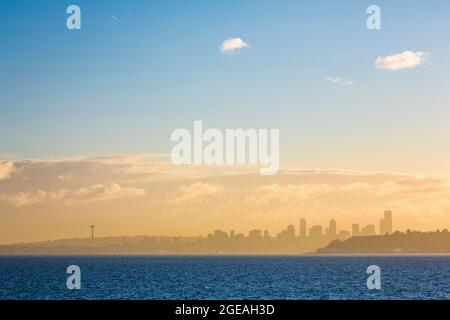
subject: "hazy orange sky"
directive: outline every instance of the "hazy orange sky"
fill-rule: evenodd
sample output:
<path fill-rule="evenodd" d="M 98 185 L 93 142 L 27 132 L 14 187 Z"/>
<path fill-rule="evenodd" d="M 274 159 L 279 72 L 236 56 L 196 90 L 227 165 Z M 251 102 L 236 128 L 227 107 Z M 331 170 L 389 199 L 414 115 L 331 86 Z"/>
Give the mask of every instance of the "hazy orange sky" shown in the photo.
<path fill-rule="evenodd" d="M 167 155 L 142 155 L 112 156 L 55 160 L 28 160 L 3 162 L 0 167 L 0 210 L 1 214 L 0 243 L 90 236 L 89 225 L 96 224 L 97 236 L 128 235 L 191 235 L 206 234 L 216 229 L 243 232 L 256 228 L 277 232 L 289 224 L 297 226 L 300 217 L 305 217 L 309 224 L 327 224 L 331 218 L 337 219 L 338 229 L 350 230 L 353 222 L 364 224 L 374 223 L 377 227 L 384 210 L 393 210 L 394 230 L 415 229 L 431 230 L 450 227 L 450 175 L 426 175 L 380 172 L 294 168 L 282 168 L 277 176 L 261 176 L 257 167 L 177 166 L 166 161 Z"/>

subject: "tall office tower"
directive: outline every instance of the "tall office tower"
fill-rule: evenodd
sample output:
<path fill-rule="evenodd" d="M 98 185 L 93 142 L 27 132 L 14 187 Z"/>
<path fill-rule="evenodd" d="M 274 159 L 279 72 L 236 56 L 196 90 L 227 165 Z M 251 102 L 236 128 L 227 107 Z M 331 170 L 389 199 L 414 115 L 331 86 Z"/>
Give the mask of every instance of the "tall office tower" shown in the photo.
<path fill-rule="evenodd" d="M 291 240 L 295 239 L 295 229 L 294 225 L 289 225 L 286 230 L 286 234 L 288 239 Z"/>
<path fill-rule="evenodd" d="M 360 234 L 359 224 L 352 224 L 352 236 L 359 236 Z"/>
<path fill-rule="evenodd" d="M 304 218 L 301 218 L 300 221 L 299 231 L 299 235 L 302 239 L 303 238 L 307 236 L 307 232 L 306 221 Z"/>
<path fill-rule="evenodd" d="M 336 222 L 334 219 L 331 219 L 329 223 L 328 234 L 331 237 L 335 237 L 337 235 L 337 231 Z"/>
<path fill-rule="evenodd" d="M 380 220 L 380 235 L 391 234 L 392 234 L 392 212 L 387 210 L 384 213 L 384 218 Z"/>

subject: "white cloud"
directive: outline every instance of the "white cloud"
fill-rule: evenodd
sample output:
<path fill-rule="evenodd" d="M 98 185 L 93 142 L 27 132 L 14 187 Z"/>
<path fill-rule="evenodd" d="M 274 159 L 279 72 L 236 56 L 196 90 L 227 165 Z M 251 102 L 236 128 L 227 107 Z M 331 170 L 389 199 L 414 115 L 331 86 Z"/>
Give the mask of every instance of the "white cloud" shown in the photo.
<path fill-rule="evenodd" d="M 197 182 L 192 184 L 186 185 L 182 185 L 178 190 L 179 196 L 170 202 L 176 203 L 193 200 L 203 200 L 204 197 L 220 193 L 222 193 L 224 190 L 223 186 L 218 184 L 201 182 Z"/>
<path fill-rule="evenodd" d="M 5 161 L 7 162 L 0 163 L 0 180 L 4 180 L 9 179 L 11 175 L 15 169 L 14 164 L 12 161 Z"/>
<path fill-rule="evenodd" d="M 84 203 L 90 203 L 100 201 L 109 200 L 113 200 L 126 197 L 138 197 L 143 196 L 147 193 L 144 189 L 132 187 L 121 187 L 118 183 L 113 183 L 108 185 L 98 184 L 82 188 L 75 192 L 75 199 L 76 199 Z"/>
<path fill-rule="evenodd" d="M 397 70 L 413 68 L 419 65 L 424 63 L 429 55 L 429 53 L 417 51 L 417 52 L 408 51 L 404 51 L 400 53 L 384 57 L 379 56 L 376 60 L 374 64 L 376 68 L 395 71 Z"/>
<path fill-rule="evenodd" d="M 244 42 L 241 38 L 232 38 L 224 41 L 221 46 L 221 51 L 224 52 L 231 52 L 237 49 L 248 48 L 249 46 L 248 44 Z"/>
<path fill-rule="evenodd" d="M 58 176 L 58 179 L 64 181 L 71 181 L 74 177 L 72 173 L 68 172 L 63 174 L 62 174 Z"/>
<path fill-rule="evenodd" d="M 43 203 L 48 203 L 58 201 L 66 205 L 69 205 L 79 203 L 90 203 L 108 200 L 114 200 L 127 197 L 140 197 L 145 195 L 146 191 L 143 189 L 131 187 L 121 187 L 119 184 L 113 183 L 108 185 L 99 184 L 81 188 L 75 191 L 70 191 L 67 189 L 62 189 L 58 191 L 47 191 L 41 190 L 17 193 L 15 194 L 4 194 L 0 195 L 0 200 L 1 200 L 15 207 L 27 207 Z"/>
<path fill-rule="evenodd" d="M 350 80 L 345 79 L 341 77 L 335 77 L 329 76 L 325 78 L 325 80 L 334 84 L 345 85 L 354 85 L 354 82 Z"/>
<path fill-rule="evenodd" d="M 1 195 L 0 199 L 16 207 L 26 207 L 34 205 L 51 201 L 59 200 L 63 198 L 67 195 L 68 191 L 64 189 L 56 192 L 49 192 L 41 190 L 35 191 L 26 192 L 22 192 L 15 194 L 9 194 Z"/>

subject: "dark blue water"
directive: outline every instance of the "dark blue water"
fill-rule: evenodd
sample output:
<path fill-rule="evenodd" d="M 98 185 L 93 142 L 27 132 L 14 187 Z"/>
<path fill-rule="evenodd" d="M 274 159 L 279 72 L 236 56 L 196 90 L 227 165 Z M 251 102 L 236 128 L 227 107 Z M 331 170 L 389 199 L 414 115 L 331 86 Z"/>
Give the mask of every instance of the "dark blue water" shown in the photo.
<path fill-rule="evenodd" d="M 221 257 L 0 257 L 0 299 L 450 299 L 450 256 L 388 256 L 328 257 L 323 256 L 243 257 Z M 81 290 L 68 290 L 66 284 L 67 277 L 66 268 L 70 265 L 78 265 L 81 269 Z M 368 265 L 378 265 L 381 269 L 381 290 L 368 290 L 366 284 Z"/>

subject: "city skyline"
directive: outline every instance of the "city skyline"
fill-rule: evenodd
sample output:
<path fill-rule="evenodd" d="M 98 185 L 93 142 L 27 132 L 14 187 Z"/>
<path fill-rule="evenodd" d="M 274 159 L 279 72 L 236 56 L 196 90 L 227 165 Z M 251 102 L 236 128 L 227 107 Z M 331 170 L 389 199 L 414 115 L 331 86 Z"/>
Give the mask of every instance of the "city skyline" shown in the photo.
<path fill-rule="evenodd" d="M 331 219 L 326 227 L 319 225 L 313 225 L 307 228 L 308 224 L 305 218 L 299 218 L 298 229 L 292 224 L 273 235 L 268 230 L 254 229 L 241 233 L 233 230 L 227 231 L 217 230 L 206 235 L 188 236 L 165 236 L 149 235 L 105 237 L 94 237 L 94 225 L 89 226 L 91 230 L 91 237 L 62 239 L 30 243 L 16 243 L 4 245 L 0 245 L 0 254 L 7 255 L 158 255 L 278 255 L 317 254 L 412 254 L 448 253 L 450 249 L 450 234 L 447 228 L 426 232 L 408 229 L 404 232 L 394 231 L 393 226 L 392 211 L 385 210 L 379 222 L 379 232 L 376 232 L 375 224 L 364 225 L 361 230 L 358 223 L 352 223 L 352 232 L 338 229 L 338 221 Z"/>
<path fill-rule="evenodd" d="M 376 232 L 375 224 L 367 224 L 360 229 L 360 223 L 352 223 L 352 231 L 346 230 L 338 230 L 337 226 L 337 222 L 333 217 L 329 222 L 327 227 L 320 225 L 313 225 L 308 228 L 308 224 L 306 218 L 300 218 L 298 231 L 294 224 L 290 224 L 279 232 L 275 232 L 275 236 L 272 236 L 269 230 L 255 229 L 247 230 L 247 237 L 244 232 L 237 232 L 233 229 L 228 232 L 218 229 L 211 233 L 204 235 L 191 235 L 186 237 L 193 237 L 241 239 L 247 238 L 251 240 L 265 240 L 276 239 L 282 241 L 292 241 L 297 240 L 302 241 L 307 239 L 318 240 L 324 239 L 330 241 L 337 239 L 344 240 L 351 237 L 362 236 L 388 235 L 394 232 L 393 226 L 392 211 L 385 209 L 384 215 L 379 222 L 379 233 Z M 94 230 L 97 226 L 93 224 L 89 225 L 91 242 L 93 245 L 96 238 Z M 145 236 L 159 237 L 159 235 L 147 235 Z M 109 236 L 100 236 L 101 239 Z M 134 235 L 137 236 L 143 236 L 145 235 Z M 173 235 L 172 237 L 177 237 Z M 49 239 L 48 241 L 53 241 Z"/>
<path fill-rule="evenodd" d="M 144 235 L 131 237 L 94 237 L 95 224 L 90 225 L 91 234 L 89 238 L 62 239 L 32 243 L 17 243 L 0 246 L 0 251 L 7 254 L 16 254 L 20 253 L 31 254 L 47 253 L 60 254 L 64 252 L 72 254 L 79 253 L 89 254 L 122 252 L 146 254 L 166 254 L 175 253 L 184 254 L 193 253 L 212 254 L 216 253 L 221 254 L 225 253 L 242 254 L 289 254 L 314 252 L 319 249 L 323 248 L 337 240 L 342 241 L 356 237 L 388 236 L 394 234 L 392 227 L 392 212 L 386 210 L 380 221 L 380 233 L 376 233 L 374 224 L 368 224 L 359 231 L 359 224 L 352 224 L 353 231 L 338 230 L 336 220 L 331 219 L 325 229 L 320 225 L 313 225 L 309 227 L 306 219 L 300 217 L 298 230 L 292 223 L 272 236 L 268 230 L 252 229 L 245 233 L 237 232 L 233 230 L 227 232 L 218 229 L 206 235 L 188 236 L 181 237 L 175 236 Z"/>
<path fill-rule="evenodd" d="M 308 238 L 319 238 L 324 237 L 328 239 L 344 239 L 355 236 L 363 236 L 386 235 L 392 234 L 394 231 L 393 226 L 392 211 L 385 209 L 383 218 L 381 218 L 379 223 L 380 225 L 379 231 L 377 234 L 375 224 L 371 224 L 365 225 L 360 231 L 359 227 L 359 223 L 352 224 L 352 230 L 337 230 L 337 222 L 333 217 L 329 222 L 328 227 L 323 228 L 323 225 L 312 225 L 308 230 L 307 221 L 305 218 L 300 218 L 299 227 L 297 232 L 294 224 L 290 224 L 284 229 L 277 233 L 275 237 L 279 240 L 300 240 Z M 248 230 L 248 238 L 256 240 L 257 239 L 271 239 L 272 237 L 268 230 L 256 229 Z M 226 237 L 232 238 L 236 237 L 241 238 L 245 237 L 245 233 L 236 233 L 235 229 L 228 232 L 221 230 L 215 230 L 213 234 L 208 234 L 208 237 L 217 235 L 219 238 L 222 235 L 226 235 Z"/>

